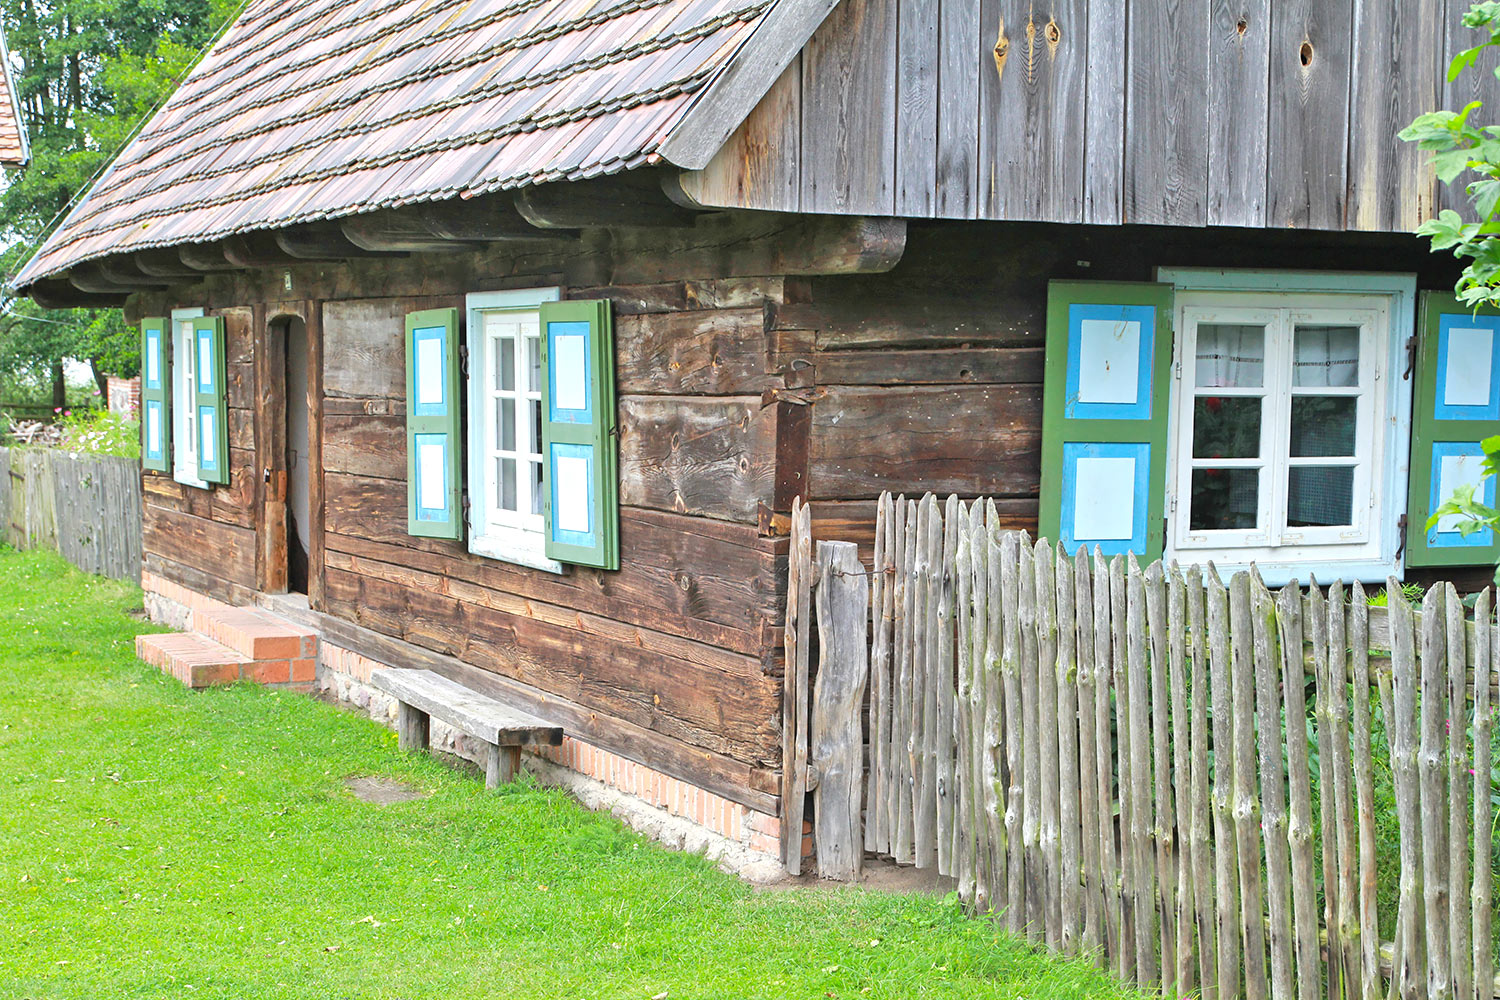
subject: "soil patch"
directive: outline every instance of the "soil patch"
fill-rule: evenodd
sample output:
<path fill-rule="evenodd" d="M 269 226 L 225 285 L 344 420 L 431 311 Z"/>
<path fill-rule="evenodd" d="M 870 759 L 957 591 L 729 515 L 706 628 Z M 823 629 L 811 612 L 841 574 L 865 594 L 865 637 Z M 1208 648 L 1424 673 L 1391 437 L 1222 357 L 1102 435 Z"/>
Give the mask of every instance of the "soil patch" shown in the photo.
<path fill-rule="evenodd" d="M 380 777 L 364 776 L 346 779 L 346 786 L 360 800 L 380 805 L 416 800 L 428 797 L 428 793 L 402 782 Z"/>

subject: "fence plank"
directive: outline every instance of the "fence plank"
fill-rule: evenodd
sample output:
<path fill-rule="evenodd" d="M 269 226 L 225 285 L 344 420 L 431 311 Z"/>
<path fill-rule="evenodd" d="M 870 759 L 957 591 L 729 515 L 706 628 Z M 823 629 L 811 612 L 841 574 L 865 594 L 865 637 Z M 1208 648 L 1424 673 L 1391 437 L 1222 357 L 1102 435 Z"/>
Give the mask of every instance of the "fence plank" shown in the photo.
<path fill-rule="evenodd" d="M 983 817 L 974 807 L 974 796 L 981 786 L 975 772 L 973 709 L 974 705 L 974 619 L 975 599 L 971 518 L 973 512 L 983 510 L 981 500 L 961 518 L 953 519 L 952 526 L 957 532 L 955 559 L 956 690 L 955 713 L 956 743 L 953 792 L 956 798 L 955 840 L 959 899 L 979 909 L 977 899 L 977 834 Z"/>
<path fill-rule="evenodd" d="M 935 861 L 935 790 L 929 790 L 926 762 L 930 747 L 927 722 L 927 691 L 931 670 L 928 661 L 933 649 L 931 634 L 934 615 L 930 601 L 933 579 L 930 542 L 934 506 L 932 494 L 926 494 L 918 504 L 915 558 L 913 565 L 914 585 L 913 659 L 911 699 L 907 709 L 911 718 L 909 743 L 913 780 L 912 806 L 913 812 L 913 863 L 919 870 L 931 867 Z"/>
<path fill-rule="evenodd" d="M 1356 846 L 1357 828 L 1354 791 L 1351 785 L 1352 763 L 1348 691 L 1349 671 L 1349 650 L 1343 584 L 1336 581 L 1329 589 L 1323 608 L 1323 618 L 1328 652 L 1326 720 L 1330 731 L 1334 798 L 1336 901 L 1329 918 L 1337 927 L 1340 952 L 1336 959 L 1330 954 L 1330 981 L 1334 980 L 1336 966 L 1341 996 L 1354 1000 L 1362 996 L 1360 949 L 1360 925 L 1358 917 L 1359 865 Z"/>
<path fill-rule="evenodd" d="M 891 617 L 886 607 L 890 590 L 886 569 L 889 553 L 887 535 L 890 524 L 891 495 L 883 491 L 877 502 L 874 555 L 872 565 L 870 610 L 872 635 L 871 648 L 869 722 L 870 761 L 866 799 L 865 848 L 867 852 L 884 854 L 889 852 L 889 840 L 886 827 L 885 794 L 888 771 L 886 756 L 889 734 L 889 713 L 890 709 L 889 670 L 890 647 L 888 629 Z"/>
<path fill-rule="evenodd" d="M 1214 759 L 1212 787 L 1215 857 L 1215 924 L 1218 1000 L 1238 1000 L 1240 993 L 1240 894 L 1233 792 L 1235 787 L 1235 708 L 1231 679 L 1232 657 L 1229 629 L 1228 593 L 1212 566 L 1206 576 L 1206 624 L 1210 677 L 1209 691 Z"/>
<path fill-rule="evenodd" d="M 1056 552 L 1055 575 L 1056 588 L 1058 652 L 1055 679 L 1057 698 L 1057 757 L 1059 790 L 1061 947 L 1064 954 L 1077 955 L 1079 944 L 1079 925 L 1085 910 L 1081 878 L 1081 854 L 1082 834 L 1080 814 L 1081 802 L 1076 790 L 1080 788 L 1077 679 L 1078 665 L 1078 637 L 1073 566 L 1060 545 Z"/>
<path fill-rule="evenodd" d="M 1149 681 L 1147 665 L 1146 587 L 1139 563 L 1132 552 L 1127 558 L 1128 572 L 1126 608 L 1127 679 L 1121 690 L 1128 690 L 1128 724 L 1123 718 L 1121 725 L 1129 730 L 1130 768 L 1129 797 L 1131 806 L 1130 825 L 1133 847 L 1133 865 L 1132 900 L 1135 936 L 1136 982 L 1147 989 L 1153 989 L 1159 981 L 1157 942 L 1156 871 L 1152 840 L 1153 817 L 1151 763 L 1150 715 L 1148 700 Z M 1126 790 L 1122 775 L 1122 796 Z"/>
<path fill-rule="evenodd" d="M 1198 978 L 1194 942 L 1195 894 L 1193 882 L 1193 855 L 1195 846 L 1191 840 L 1194 817 L 1191 796 L 1191 721 L 1188 710 L 1186 663 L 1188 635 L 1186 617 L 1186 585 L 1180 569 L 1174 561 L 1169 575 L 1167 596 L 1168 668 L 1171 699 L 1171 723 L 1167 730 L 1172 734 L 1173 772 L 1177 794 L 1177 821 L 1185 836 L 1176 851 L 1177 877 L 1175 906 L 1176 982 L 1179 993 L 1185 994 L 1196 990 Z"/>
<path fill-rule="evenodd" d="M 1118 861 L 1114 797 L 1115 754 L 1112 725 L 1112 696 L 1114 677 L 1112 649 L 1117 636 L 1111 616 L 1112 575 L 1097 545 L 1092 560 L 1094 584 L 1093 592 L 1094 638 L 1097 811 L 1099 819 L 1100 880 L 1104 906 L 1104 929 L 1106 948 L 1115 958 L 1115 967 L 1122 979 L 1126 952 L 1122 939 L 1122 906 L 1120 872 Z"/>
<path fill-rule="evenodd" d="M 1081 948 L 1103 966 L 1105 952 L 1103 870 L 1100 839 L 1099 787 L 1096 704 L 1095 599 L 1086 547 L 1080 546 L 1074 558 L 1072 569 L 1077 640 L 1076 705 L 1077 709 L 1080 834 L 1080 873 L 1082 884 L 1083 925 Z"/>
<path fill-rule="evenodd" d="M 1281 655 L 1277 664 L 1285 713 L 1288 822 L 1286 833 L 1290 853 L 1294 959 L 1296 971 L 1295 988 L 1299 1000 L 1318 1000 L 1322 983 L 1311 788 L 1311 775 L 1305 690 L 1303 596 L 1295 580 L 1280 591 L 1276 603 Z M 1315 662 L 1326 659 L 1326 641 L 1321 653 L 1315 643 L 1313 653 Z M 1315 581 L 1310 590 L 1318 594 Z M 1317 672 L 1327 668 L 1314 666 Z"/>
<path fill-rule="evenodd" d="M 1494 992 L 1494 955 L 1491 935 L 1493 890 L 1491 861 L 1492 837 L 1485 834 L 1492 829 L 1493 809 L 1491 796 L 1494 714 L 1486 675 L 1500 674 L 1500 644 L 1494 643 L 1490 627 L 1491 593 L 1487 588 L 1477 599 L 1475 609 L 1475 631 L 1472 660 L 1482 666 L 1476 677 L 1475 695 L 1473 802 L 1474 857 L 1472 895 L 1473 899 L 1472 925 L 1473 975 L 1478 997 L 1491 998 Z"/>
<path fill-rule="evenodd" d="M 1259 755 L 1262 832 L 1265 855 L 1266 896 L 1270 950 L 1270 979 L 1272 1000 L 1289 1000 L 1293 993 L 1293 951 L 1290 872 L 1287 836 L 1288 818 L 1283 769 L 1284 751 L 1282 741 L 1280 645 L 1274 601 L 1257 574 L 1252 574 L 1252 609 Z"/>
<path fill-rule="evenodd" d="M 1447 803 L 1445 781 L 1446 666 L 1445 647 L 1445 600 L 1442 585 L 1436 583 L 1427 591 L 1422 607 L 1420 658 L 1420 747 L 1418 765 L 1421 813 L 1421 865 L 1420 880 L 1423 890 L 1428 997 L 1448 997 L 1452 987 L 1448 933 L 1447 830 Z"/>
<path fill-rule="evenodd" d="M 1136 852 L 1133 839 L 1134 826 L 1133 819 L 1134 797 L 1131 791 L 1133 769 L 1130 726 L 1130 675 L 1127 650 L 1127 629 L 1118 628 L 1118 623 L 1127 613 L 1127 589 L 1124 557 L 1115 555 L 1109 565 L 1112 648 L 1116 725 L 1115 768 L 1118 802 L 1118 845 L 1120 900 L 1119 926 L 1120 930 L 1118 975 L 1125 980 L 1134 979 L 1137 969 L 1137 950 L 1134 911 L 1136 900 Z"/>
<path fill-rule="evenodd" d="M 794 499 L 788 574 L 788 603 L 784 636 L 786 672 L 783 684 L 782 811 L 781 845 L 783 866 L 791 874 L 800 874 L 802 858 L 802 831 L 806 785 L 807 692 L 811 619 L 810 510 Z"/>
<path fill-rule="evenodd" d="M 1002 693 L 1002 664 L 1005 640 L 1005 619 L 1002 581 L 1006 564 L 1004 543 L 1000 540 L 999 515 L 993 501 L 986 501 L 984 526 L 976 526 L 976 532 L 983 531 L 987 553 L 986 599 L 988 603 L 984 661 L 984 721 L 982 733 L 982 765 L 984 773 L 984 806 L 988 822 L 991 878 L 990 898 L 992 907 L 1010 906 L 1012 902 L 1006 838 L 1009 799 L 1004 757 L 1003 729 L 1006 708 Z"/>
<path fill-rule="evenodd" d="M 1026 930 L 1028 937 L 1038 941 L 1045 932 L 1045 897 L 1043 882 L 1045 866 L 1041 853 L 1041 747 L 1038 739 L 1039 725 L 1039 665 L 1035 555 L 1031 539 L 1023 531 L 1019 548 L 1018 591 L 1018 618 L 1020 627 L 1022 724 L 1018 737 L 1021 742 L 1023 796 L 1022 801 L 1022 828 Z"/>
<path fill-rule="evenodd" d="M 1034 560 L 1038 660 L 1037 681 L 1037 727 L 1030 740 L 1036 744 L 1039 767 L 1040 809 L 1039 841 L 1040 845 L 1043 919 L 1047 944 L 1054 949 L 1059 948 L 1061 926 L 1059 838 L 1059 775 L 1057 733 L 1058 696 L 1056 670 L 1059 652 L 1054 553 L 1049 542 L 1044 539 L 1036 544 Z"/>
<path fill-rule="evenodd" d="M 976 886 L 976 907 L 983 913 L 993 905 L 990 891 L 994 877 L 990 854 L 990 827 L 988 810 L 993 807 L 987 794 L 986 756 L 987 644 L 989 613 L 988 572 L 989 538 L 984 521 L 985 504 L 977 501 L 971 506 L 966 530 L 970 553 L 970 582 L 972 605 L 970 636 L 970 725 L 967 754 L 969 763 L 964 780 L 971 785 L 968 820 L 972 825 L 972 845 Z"/>
<path fill-rule="evenodd" d="M 1025 857 L 1022 835 L 1022 807 L 1023 754 L 1020 741 L 1022 730 L 1020 589 L 1021 572 L 1020 554 L 1025 548 L 1025 536 L 1007 533 L 1001 544 L 1001 597 L 1003 644 L 1001 666 L 1003 678 L 1004 720 L 1003 740 L 1006 771 L 1005 834 L 1007 850 L 1007 926 L 1014 934 L 1024 930 L 1026 918 L 1025 882 L 1026 878 Z"/>
<path fill-rule="evenodd" d="M 1471 961 L 1469 895 L 1465 890 L 1469 882 L 1468 861 L 1470 835 L 1469 822 L 1467 736 L 1467 692 L 1468 682 L 1465 608 L 1453 584 L 1448 582 L 1443 589 L 1446 611 L 1446 657 L 1448 672 L 1447 696 L 1449 709 L 1446 730 L 1448 738 L 1448 815 L 1449 957 L 1453 995 L 1457 997 L 1470 997 L 1474 990 Z"/>
<path fill-rule="evenodd" d="M 1200 992 L 1204 1000 L 1216 1000 L 1219 996 L 1217 927 L 1215 909 L 1216 892 L 1213 875 L 1210 816 L 1209 753 L 1209 698 L 1205 596 L 1200 566 L 1192 565 L 1186 572 L 1185 595 L 1190 667 L 1189 767 L 1190 807 L 1188 822 L 1188 839 L 1197 941 L 1198 969 Z"/>
<path fill-rule="evenodd" d="M 960 520 L 964 513 L 955 494 L 949 496 L 942 521 L 941 562 L 935 567 L 936 585 L 936 641 L 939 647 L 932 661 L 936 669 L 932 681 L 932 697 L 935 708 L 935 727 L 933 731 L 935 773 L 934 790 L 935 795 L 938 867 L 940 874 L 951 875 L 957 870 L 954 861 L 955 827 L 954 780 L 955 776 L 954 671 L 954 574 L 950 571 L 955 559 Z"/>
<path fill-rule="evenodd" d="M 1417 746 L 1415 738 L 1417 676 L 1411 610 L 1401 593 L 1400 583 L 1391 577 L 1387 585 L 1389 621 L 1392 649 L 1390 680 L 1380 678 L 1383 708 L 1390 736 L 1390 751 L 1400 839 L 1397 933 L 1392 968 L 1392 993 L 1404 1000 L 1418 1000 L 1421 995 L 1421 924 L 1419 895 L 1421 891 L 1420 819 L 1417 786 Z M 1386 692 L 1394 687 L 1393 700 Z"/>
<path fill-rule="evenodd" d="M 1327 974 L 1325 978 L 1328 1000 L 1341 1000 L 1343 993 L 1342 968 L 1345 945 L 1338 917 L 1342 899 L 1338 852 L 1338 820 L 1335 815 L 1338 804 L 1330 793 L 1336 784 L 1337 735 L 1334 731 L 1334 690 L 1330 657 L 1336 654 L 1330 648 L 1329 623 L 1329 605 L 1313 578 L 1301 602 L 1304 627 L 1310 645 L 1314 671 L 1314 719 L 1319 777 L 1317 798 L 1320 812 L 1319 840 L 1323 868 L 1324 906 L 1319 919 L 1327 935 Z"/>
<path fill-rule="evenodd" d="M 915 586 L 914 569 L 916 529 L 916 504 L 903 496 L 896 501 L 896 523 L 898 554 L 896 607 L 899 615 L 896 636 L 895 692 L 892 707 L 891 759 L 892 773 L 892 856 L 897 862 L 910 864 L 913 860 L 914 820 L 912 809 L 914 786 L 910 752 L 913 673 Z"/>
<path fill-rule="evenodd" d="M 1163 992 L 1169 995 L 1179 992 L 1176 977 L 1176 876 L 1174 832 L 1176 819 L 1171 772 L 1168 643 L 1165 606 L 1166 600 L 1164 572 L 1160 561 L 1154 561 L 1143 572 L 1150 644 L 1150 703 L 1152 764 L 1154 779 L 1153 811 L 1150 829 L 1156 852 L 1157 910 L 1156 918 L 1160 943 L 1160 973 Z"/>
<path fill-rule="evenodd" d="M 1244 983 L 1246 1000 L 1265 1000 L 1270 990 L 1265 945 L 1265 907 L 1261 875 L 1260 804 L 1256 796 L 1255 695 L 1255 658 L 1253 653 L 1249 573 L 1236 573 L 1231 580 L 1229 590 L 1230 637 L 1234 760 L 1234 811 L 1236 831 L 1236 849 L 1240 886 L 1240 935 L 1243 942 Z"/>
<path fill-rule="evenodd" d="M 864 766 L 862 712 L 868 673 L 866 621 L 869 607 L 868 582 L 855 542 L 818 542 L 816 602 L 820 644 L 819 668 L 813 695 L 811 739 L 814 768 L 818 779 L 814 789 L 815 841 L 819 876 L 844 881 L 857 879 L 863 867 L 863 838 L 860 830 Z"/>
<path fill-rule="evenodd" d="M 1359 931 L 1359 992 L 1345 994 L 1352 1000 L 1378 1000 L 1384 993 L 1378 958 L 1379 935 L 1378 923 L 1376 834 L 1374 808 L 1371 690 L 1369 646 L 1368 600 L 1362 585 L 1356 581 L 1352 586 L 1347 621 L 1347 639 L 1351 654 L 1351 672 L 1353 680 L 1353 697 L 1351 747 L 1358 827 L 1359 881 L 1357 916 Z M 1385 722 L 1388 728 L 1393 717 L 1386 715 Z"/>

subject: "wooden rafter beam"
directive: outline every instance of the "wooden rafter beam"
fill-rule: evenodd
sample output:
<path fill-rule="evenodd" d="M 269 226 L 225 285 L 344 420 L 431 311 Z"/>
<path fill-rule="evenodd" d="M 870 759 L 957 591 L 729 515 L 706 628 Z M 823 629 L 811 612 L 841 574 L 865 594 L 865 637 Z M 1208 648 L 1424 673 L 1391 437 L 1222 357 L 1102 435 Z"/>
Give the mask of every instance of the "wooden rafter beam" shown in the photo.
<path fill-rule="evenodd" d="M 117 257 L 107 258 L 98 262 L 99 272 L 105 279 L 134 290 L 144 288 L 164 288 L 179 283 L 173 279 L 147 273 L 138 264 L 132 255 L 123 255 Z"/>
<path fill-rule="evenodd" d="M 593 180 L 548 184 L 524 188 L 515 195 L 516 210 L 532 225 L 544 229 L 569 229 L 635 227 L 692 227 L 699 213 L 672 203 L 664 193 L 654 170 Z"/>
<path fill-rule="evenodd" d="M 340 260 L 369 257 L 383 257 L 397 255 L 390 252 L 370 250 L 355 244 L 346 236 L 337 222 L 322 223 L 290 227 L 274 231 L 272 235 L 277 246 L 287 254 L 300 260 Z"/>
<path fill-rule="evenodd" d="M 198 271 L 207 272 L 236 270 L 238 266 L 227 259 L 221 242 L 212 243 L 192 244 L 178 247 L 177 252 L 180 259 L 185 265 Z"/>
<path fill-rule="evenodd" d="M 371 251 L 392 252 L 460 252 L 480 249 L 483 244 L 473 241 L 452 239 L 433 234 L 414 213 L 396 210 L 377 212 L 351 217 L 341 221 L 341 229 L 345 237 L 358 247 Z"/>
<path fill-rule="evenodd" d="M 160 278 L 195 278 L 201 275 L 200 270 L 185 265 L 177 252 L 169 248 L 136 251 L 133 255 L 135 265 L 144 274 Z"/>
<path fill-rule="evenodd" d="M 47 309 L 91 308 L 110 308 L 124 306 L 128 294 L 120 291 L 105 293 L 86 293 L 67 279 L 40 279 L 26 287 L 24 293 L 40 306 Z"/>
<path fill-rule="evenodd" d="M 481 242 L 504 241 L 557 241 L 577 238 L 577 233 L 555 229 L 542 230 L 534 226 L 517 211 L 512 196 L 502 195 L 465 200 L 457 199 L 414 206 L 410 210 L 417 224 L 434 236 L 452 240 Z"/>

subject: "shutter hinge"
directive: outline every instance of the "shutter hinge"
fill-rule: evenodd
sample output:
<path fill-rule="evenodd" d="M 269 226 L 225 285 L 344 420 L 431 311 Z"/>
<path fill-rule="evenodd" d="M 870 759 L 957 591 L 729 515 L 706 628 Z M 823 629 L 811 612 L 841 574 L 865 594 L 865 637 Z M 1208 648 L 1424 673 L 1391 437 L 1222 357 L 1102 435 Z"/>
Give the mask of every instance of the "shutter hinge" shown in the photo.
<path fill-rule="evenodd" d="M 1399 562 L 1402 558 L 1407 545 L 1408 521 L 1408 514 L 1402 513 L 1398 519 L 1398 526 L 1399 544 L 1395 554 L 1395 559 Z"/>
<path fill-rule="evenodd" d="M 1182 363 L 1180 359 L 1174 361 L 1174 379 L 1179 380 L 1182 378 Z"/>
<path fill-rule="evenodd" d="M 469 374 L 469 350 L 467 344 L 460 344 L 458 348 L 458 353 L 460 365 L 460 374 L 466 378 Z"/>
<path fill-rule="evenodd" d="M 1415 365 L 1417 348 L 1417 339 L 1416 335 L 1412 335 L 1407 338 L 1406 345 L 1406 367 L 1401 380 L 1409 380 L 1413 374 Z"/>
<path fill-rule="evenodd" d="M 472 527 L 470 519 L 471 505 L 469 493 L 465 490 L 461 496 L 461 504 L 463 524 L 467 530 Z"/>

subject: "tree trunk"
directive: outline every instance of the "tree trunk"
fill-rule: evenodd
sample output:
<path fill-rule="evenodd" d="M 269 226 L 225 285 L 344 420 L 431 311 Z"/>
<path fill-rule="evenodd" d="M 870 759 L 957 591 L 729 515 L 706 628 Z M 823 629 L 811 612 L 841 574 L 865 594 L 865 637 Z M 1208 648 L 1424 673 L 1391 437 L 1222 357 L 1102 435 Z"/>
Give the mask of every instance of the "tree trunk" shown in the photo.
<path fill-rule="evenodd" d="M 92 376 L 101 399 L 102 408 L 108 408 L 108 376 L 99 366 L 98 358 L 88 358 Z"/>
<path fill-rule="evenodd" d="M 55 411 L 60 410 L 66 406 L 66 386 L 63 361 L 59 359 L 52 362 L 51 367 L 52 397 L 52 405 Z"/>

